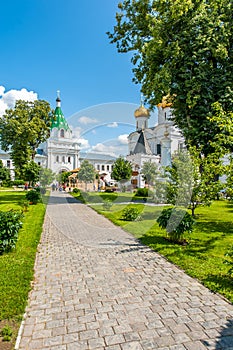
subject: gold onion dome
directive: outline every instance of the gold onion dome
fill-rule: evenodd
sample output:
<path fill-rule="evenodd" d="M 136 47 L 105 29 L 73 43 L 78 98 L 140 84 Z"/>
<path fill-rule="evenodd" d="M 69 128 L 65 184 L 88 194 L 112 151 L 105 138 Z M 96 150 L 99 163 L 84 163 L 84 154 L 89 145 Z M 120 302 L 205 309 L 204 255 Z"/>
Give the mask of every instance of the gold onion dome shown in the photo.
<path fill-rule="evenodd" d="M 135 118 L 144 116 L 149 117 L 150 115 L 149 110 L 142 105 L 137 109 L 135 110 L 134 114 Z"/>

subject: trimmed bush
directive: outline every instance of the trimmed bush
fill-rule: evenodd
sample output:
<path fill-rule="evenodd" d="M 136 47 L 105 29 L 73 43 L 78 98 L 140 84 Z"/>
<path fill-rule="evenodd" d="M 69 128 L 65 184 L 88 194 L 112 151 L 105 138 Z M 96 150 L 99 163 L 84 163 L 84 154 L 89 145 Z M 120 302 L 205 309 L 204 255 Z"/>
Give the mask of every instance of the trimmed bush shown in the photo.
<path fill-rule="evenodd" d="M 104 200 L 103 207 L 105 210 L 110 210 L 113 204 L 112 201 L 108 200 L 106 200 L 105 202 Z"/>
<path fill-rule="evenodd" d="M 127 207 L 129 208 L 125 208 L 122 215 L 122 219 L 126 221 L 133 221 L 140 219 L 140 213 L 138 209 L 133 207 Z"/>
<path fill-rule="evenodd" d="M 149 192 L 148 188 L 138 188 L 136 194 L 135 192 L 135 196 L 146 197 L 148 197 L 148 192 Z"/>
<path fill-rule="evenodd" d="M 0 211 L 0 254 L 2 254 L 9 251 L 15 247 L 17 241 L 19 228 L 20 229 L 22 226 L 22 220 L 23 216 L 22 212 L 13 210 L 6 212 Z"/>
<path fill-rule="evenodd" d="M 185 232 L 187 232 L 191 233 L 193 229 L 194 220 L 192 216 L 185 210 L 176 208 L 172 208 L 164 209 L 161 213 L 157 220 L 158 223 L 161 228 L 166 229 L 167 233 L 167 235 L 171 241 L 179 243 L 180 242 L 182 242 L 183 236 Z"/>
<path fill-rule="evenodd" d="M 80 194 L 80 189 L 76 188 L 74 188 L 73 191 L 73 193 Z"/>
<path fill-rule="evenodd" d="M 41 198 L 40 192 L 40 188 L 39 190 L 37 189 L 33 189 L 26 193 L 26 198 L 29 202 L 33 204 L 37 204 Z"/>

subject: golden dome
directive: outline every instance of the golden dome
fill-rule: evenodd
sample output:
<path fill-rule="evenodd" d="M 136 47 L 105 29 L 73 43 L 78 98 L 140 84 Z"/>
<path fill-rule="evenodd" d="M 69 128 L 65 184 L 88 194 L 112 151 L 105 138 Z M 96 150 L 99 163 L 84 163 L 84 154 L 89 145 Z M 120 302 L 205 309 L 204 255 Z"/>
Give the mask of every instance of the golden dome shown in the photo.
<path fill-rule="evenodd" d="M 139 117 L 143 117 L 141 116 L 146 117 L 144 116 L 149 117 L 150 115 L 149 110 L 142 105 L 137 109 L 135 110 L 134 114 L 135 118 Z"/>

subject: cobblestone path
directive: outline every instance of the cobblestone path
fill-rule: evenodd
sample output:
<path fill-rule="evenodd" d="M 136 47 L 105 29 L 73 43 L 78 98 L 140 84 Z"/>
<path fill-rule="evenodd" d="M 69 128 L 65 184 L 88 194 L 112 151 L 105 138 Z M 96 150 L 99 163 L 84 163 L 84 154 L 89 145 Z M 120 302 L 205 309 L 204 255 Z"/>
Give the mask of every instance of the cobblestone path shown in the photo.
<path fill-rule="evenodd" d="M 217 295 L 211 292 L 195 280 L 189 277 L 179 269 L 148 248 L 140 244 L 136 240 L 85 205 L 77 203 L 69 194 L 52 192 L 47 209 L 42 237 L 38 249 L 35 267 L 35 278 L 24 320 L 19 333 L 16 348 L 22 350 L 42 349 L 47 350 L 193 350 L 216 349 L 233 350 L 233 306 Z"/>

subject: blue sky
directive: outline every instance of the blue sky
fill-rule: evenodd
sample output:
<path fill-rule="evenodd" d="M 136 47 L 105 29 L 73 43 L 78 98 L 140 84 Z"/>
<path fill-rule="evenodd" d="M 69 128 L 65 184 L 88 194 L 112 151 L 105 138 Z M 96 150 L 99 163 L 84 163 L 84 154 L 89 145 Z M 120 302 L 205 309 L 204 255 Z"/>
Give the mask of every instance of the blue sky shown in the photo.
<path fill-rule="evenodd" d="M 124 138 L 119 136 L 125 135 L 134 130 L 135 126 L 133 112 L 140 103 L 140 86 L 132 83 L 132 67 L 129 54 L 119 54 L 114 45 L 110 44 L 106 32 L 113 30 L 117 8 L 118 0 L 91 0 L 87 1 L 77 0 L 69 0 L 65 1 L 57 0 L 15 0 L 1 3 L 0 20 L 1 39 L 0 94 L 0 110 L 5 106 L 9 106 L 16 96 L 21 99 L 23 95 L 47 100 L 55 109 L 56 90 L 61 90 L 62 109 L 65 116 L 74 129 L 77 137 L 82 139 L 84 149 L 88 151 L 95 150 L 101 151 L 101 144 L 105 144 L 105 150 L 114 153 L 114 149 L 109 146 L 115 143 L 115 149 L 117 153 L 121 152 L 120 146 L 126 145 Z M 151 125 L 155 125 L 155 117 L 151 116 Z M 118 141 L 120 147 L 116 147 Z"/>

